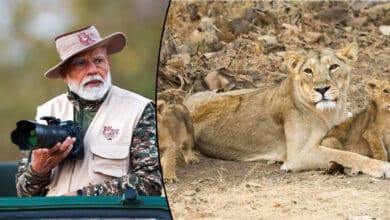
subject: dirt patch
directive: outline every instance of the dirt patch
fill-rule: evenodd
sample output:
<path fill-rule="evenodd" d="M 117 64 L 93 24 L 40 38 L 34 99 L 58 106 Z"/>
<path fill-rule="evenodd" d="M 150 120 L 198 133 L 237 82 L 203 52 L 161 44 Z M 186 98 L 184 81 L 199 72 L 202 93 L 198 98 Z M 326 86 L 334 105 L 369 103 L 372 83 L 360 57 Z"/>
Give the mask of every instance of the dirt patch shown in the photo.
<path fill-rule="evenodd" d="M 158 82 L 158 98 L 173 102 L 181 102 L 187 95 L 197 92 L 207 90 L 229 91 L 245 88 L 265 87 L 279 83 L 288 75 L 281 56 L 285 51 L 328 47 L 337 49 L 353 41 L 359 44 L 359 57 L 352 71 L 348 102 L 348 110 L 354 114 L 364 108 L 368 101 L 364 83 L 370 78 L 390 80 L 390 41 L 386 31 L 390 24 L 390 3 L 386 2 L 204 2 L 184 2 L 172 1 L 169 9 L 161 52 Z M 178 164 L 177 176 L 180 182 L 166 184 L 168 199 L 175 219 L 278 219 L 282 218 L 295 219 L 390 219 L 389 180 L 375 179 L 365 175 L 350 175 L 344 174 L 328 175 L 321 171 L 314 171 L 298 173 L 288 173 L 279 169 L 280 164 L 263 162 L 237 162 L 214 159 L 202 156 L 199 164 L 191 165 Z"/>
<path fill-rule="evenodd" d="M 298 173 L 287 172 L 280 170 L 280 164 L 267 164 L 267 162 L 240 162 L 226 161 L 204 157 L 201 157 L 201 163 L 187 166 L 183 163 L 179 163 L 178 170 L 179 183 L 169 183 L 165 185 L 171 210 L 175 219 L 299 219 L 388 219 L 390 215 L 390 200 L 388 196 L 390 191 L 390 185 L 388 180 L 376 179 L 365 175 L 349 176 L 344 174 L 332 175 L 326 174 L 322 171 L 313 171 Z"/>

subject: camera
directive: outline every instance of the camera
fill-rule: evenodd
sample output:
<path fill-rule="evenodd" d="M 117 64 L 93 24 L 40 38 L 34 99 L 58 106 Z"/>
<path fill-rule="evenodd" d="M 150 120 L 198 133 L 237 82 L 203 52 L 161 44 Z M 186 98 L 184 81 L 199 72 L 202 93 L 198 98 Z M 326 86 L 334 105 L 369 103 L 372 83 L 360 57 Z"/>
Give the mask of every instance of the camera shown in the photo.
<path fill-rule="evenodd" d="M 33 150 L 39 148 L 49 148 L 53 147 L 56 143 L 64 141 L 67 136 L 76 137 L 76 141 L 73 145 L 73 147 L 66 159 L 83 159 L 84 153 L 83 136 L 78 123 L 69 120 L 67 121 L 62 121 L 54 117 L 49 116 L 45 116 L 40 118 L 41 119 L 47 121 L 47 125 L 40 124 L 34 121 L 26 120 L 22 120 L 17 122 L 17 127 L 11 134 L 11 138 L 12 142 L 18 146 L 20 150 Z"/>

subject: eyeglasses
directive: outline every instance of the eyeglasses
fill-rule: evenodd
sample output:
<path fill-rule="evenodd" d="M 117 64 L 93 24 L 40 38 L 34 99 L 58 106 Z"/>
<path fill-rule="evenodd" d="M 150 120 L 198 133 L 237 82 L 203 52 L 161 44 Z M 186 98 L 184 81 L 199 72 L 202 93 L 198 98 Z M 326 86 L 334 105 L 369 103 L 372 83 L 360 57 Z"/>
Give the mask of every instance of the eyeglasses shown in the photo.
<path fill-rule="evenodd" d="M 106 66 L 108 62 L 107 61 L 107 57 L 106 57 L 102 55 L 99 55 L 94 57 L 93 56 L 92 60 L 80 57 L 76 57 L 70 61 L 68 65 L 73 69 L 80 70 L 81 70 L 87 67 L 91 61 L 97 68 L 102 68 Z"/>

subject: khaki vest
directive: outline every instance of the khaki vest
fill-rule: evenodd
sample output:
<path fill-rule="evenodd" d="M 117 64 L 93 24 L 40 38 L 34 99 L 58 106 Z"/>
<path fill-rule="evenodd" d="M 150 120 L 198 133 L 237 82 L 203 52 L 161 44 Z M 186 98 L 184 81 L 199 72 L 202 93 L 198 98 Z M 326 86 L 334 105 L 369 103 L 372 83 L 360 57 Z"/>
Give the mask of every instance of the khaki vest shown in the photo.
<path fill-rule="evenodd" d="M 127 175 L 129 167 L 129 150 L 132 139 L 133 131 L 139 120 L 145 107 L 151 101 L 141 96 L 115 86 L 112 86 L 105 100 L 102 104 L 88 128 L 84 138 L 84 159 L 75 161 L 71 160 L 65 160 L 60 165 L 53 169 L 51 181 L 47 195 L 52 196 L 61 195 L 68 192 L 75 191 L 91 184 L 98 184 L 116 177 Z M 36 120 L 43 124 L 44 122 L 38 119 L 43 116 L 54 116 L 62 120 L 73 120 L 73 106 L 66 96 L 66 93 L 54 98 L 38 107 Z"/>

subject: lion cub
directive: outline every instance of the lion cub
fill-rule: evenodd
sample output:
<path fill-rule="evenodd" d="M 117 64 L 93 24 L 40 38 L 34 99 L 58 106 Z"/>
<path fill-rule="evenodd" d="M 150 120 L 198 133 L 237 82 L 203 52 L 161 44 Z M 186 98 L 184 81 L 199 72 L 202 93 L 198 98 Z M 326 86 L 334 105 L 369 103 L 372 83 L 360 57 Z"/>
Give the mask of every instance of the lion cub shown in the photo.
<path fill-rule="evenodd" d="M 158 137 L 160 156 L 163 175 L 165 181 L 177 181 L 176 170 L 176 155 L 178 150 L 180 150 L 184 157 L 185 162 L 188 164 L 199 162 L 199 158 L 194 151 L 194 130 L 189 111 L 183 104 L 169 104 L 162 100 L 158 100 L 157 103 L 157 115 Z"/>
<path fill-rule="evenodd" d="M 370 80 L 367 84 L 366 89 L 372 100 L 367 109 L 363 110 L 363 111 L 330 130 L 322 141 L 321 145 L 333 148 L 355 152 L 379 160 L 388 161 L 390 148 L 390 83 L 386 81 Z"/>

